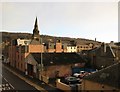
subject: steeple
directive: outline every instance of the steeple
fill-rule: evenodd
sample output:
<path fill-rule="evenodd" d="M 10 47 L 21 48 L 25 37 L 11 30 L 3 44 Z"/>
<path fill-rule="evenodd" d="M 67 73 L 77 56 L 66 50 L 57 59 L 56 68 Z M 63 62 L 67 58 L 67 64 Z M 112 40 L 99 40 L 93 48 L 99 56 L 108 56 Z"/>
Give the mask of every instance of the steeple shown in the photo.
<path fill-rule="evenodd" d="M 37 18 L 36 16 L 36 18 L 34 28 L 37 28 L 38 30 Z"/>
<path fill-rule="evenodd" d="M 39 32 L 38 28 L 37 17 L 36 18 L 35 23 L 33 31 L 32 39 L 34 39 L 39 40 L 40 38 Z"/>

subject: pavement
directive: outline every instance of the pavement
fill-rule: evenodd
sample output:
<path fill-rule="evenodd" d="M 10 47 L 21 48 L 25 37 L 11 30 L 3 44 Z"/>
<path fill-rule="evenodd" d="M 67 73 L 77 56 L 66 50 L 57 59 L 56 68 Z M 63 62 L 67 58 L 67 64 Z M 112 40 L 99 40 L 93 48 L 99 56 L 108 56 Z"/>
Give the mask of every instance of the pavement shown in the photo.
<path fill-rule="evenodd" d="M 27 83 L 32 86 L 36 89 L 42 92 L 64 92 L 60 90 L 53 86 L 51 85 L 53 84 L 47 84 L 43 82 L 38 79 L 32 78 L 26 75 L 22 72 L 6 64 L 3 64 L 2 66 L 13 74 L 21 79 Z M 12 89 L 13 87 L 12 86 L 8 87 Z M 9 84 L 6 85 L 9 86 Z"/>
<path fill-rule="evenodd" d="M 28 84 L 28 83 L 17 76 L 10 71 L 10 68 L 9 70 L 7 69 L 6 68 L 3 64 L 2 66 L 2 74 L 0 74 L 1 79 L 2 77 L 2 82 L 1 87 L 2 85 L 2 91 L 5 92 L 3 91 L 8 92 L 8 91 L 13 92 L 18 92 L 29 91 L 29 90 L 33 92 L 41 92 L 39 91 L 34 87 L 33 86 Z"/>

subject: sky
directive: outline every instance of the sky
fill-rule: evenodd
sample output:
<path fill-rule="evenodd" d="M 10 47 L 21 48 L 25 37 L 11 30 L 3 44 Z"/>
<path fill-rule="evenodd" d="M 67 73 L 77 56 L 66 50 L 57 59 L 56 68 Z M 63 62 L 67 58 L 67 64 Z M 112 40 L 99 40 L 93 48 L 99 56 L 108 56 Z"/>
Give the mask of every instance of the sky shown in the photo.
<path fill-rule="evenodd" d="M 118 3 L 116 2 L 2 2 L 2 31 L 13 32 L 20 32 L 31 33 L 33 32 L 34 24 L 36 16 L 37 16 L 38 22 L 38 26 L 40 33 L 40 34 L 47 35 L 63 37 L 83 38 L 94 40 L 96 37 L 97 41 L 106 42 L 114 41 L 117 42 L 118 40 Z M 0 5 L 1 7 L 1 3 Z"/>

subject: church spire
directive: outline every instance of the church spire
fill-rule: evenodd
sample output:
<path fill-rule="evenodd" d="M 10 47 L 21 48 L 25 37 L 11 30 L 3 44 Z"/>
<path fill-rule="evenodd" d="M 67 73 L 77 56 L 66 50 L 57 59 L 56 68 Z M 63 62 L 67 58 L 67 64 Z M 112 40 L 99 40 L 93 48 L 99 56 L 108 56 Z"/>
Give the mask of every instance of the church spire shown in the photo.
<path fill-rule="evenodd" d="M 36 17 L 34 26 L 32 38 L 35 39 L 39 40 L 40 37 L 38 28 L 37 17 Z"/>
<path fill-rule="evenodd" d="M 38 28 L 37 20 L 37 16 L 36 18 L 34 28 Z"/>

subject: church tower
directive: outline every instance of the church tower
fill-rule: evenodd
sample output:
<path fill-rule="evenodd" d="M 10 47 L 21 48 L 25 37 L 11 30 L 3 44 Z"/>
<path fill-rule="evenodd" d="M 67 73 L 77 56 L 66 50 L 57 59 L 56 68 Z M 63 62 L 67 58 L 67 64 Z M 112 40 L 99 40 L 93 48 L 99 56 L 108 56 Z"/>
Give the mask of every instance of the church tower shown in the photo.
<path fill-rule="evenodd" d="M 40 41 L 40 37 L 38 28 L 37 17 L 36 18 L 34 28 L 33 30 L 32 39 L 39 41 Z"/>

